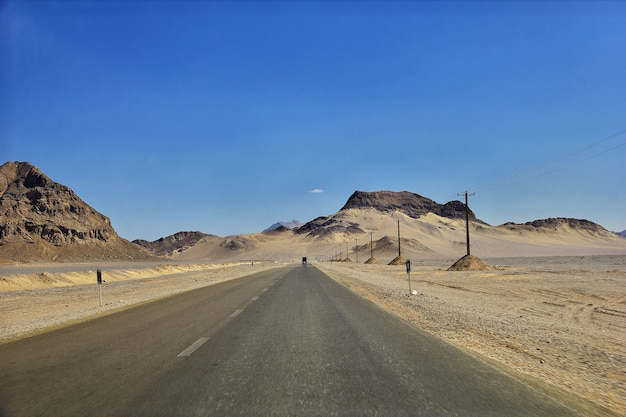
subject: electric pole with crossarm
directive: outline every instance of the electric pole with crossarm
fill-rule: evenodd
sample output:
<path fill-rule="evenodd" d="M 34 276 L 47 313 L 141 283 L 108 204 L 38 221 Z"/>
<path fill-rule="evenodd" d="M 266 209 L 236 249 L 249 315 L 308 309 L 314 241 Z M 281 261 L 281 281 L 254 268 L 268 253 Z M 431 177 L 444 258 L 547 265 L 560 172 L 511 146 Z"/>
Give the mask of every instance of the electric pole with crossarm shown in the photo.
<path fill-rule="evenodd" d="M 468 196 L 474 196 L 475 194 L 476 193 L 469 194 L 466 190 L 465 193 L 457 193 L 457 196 L 465 196 L 465 208 L 466 230 L 466 236 L 467 256 L 471 255 L 470 254 L 470 245 L 469 224 L 469 215 Z"/>

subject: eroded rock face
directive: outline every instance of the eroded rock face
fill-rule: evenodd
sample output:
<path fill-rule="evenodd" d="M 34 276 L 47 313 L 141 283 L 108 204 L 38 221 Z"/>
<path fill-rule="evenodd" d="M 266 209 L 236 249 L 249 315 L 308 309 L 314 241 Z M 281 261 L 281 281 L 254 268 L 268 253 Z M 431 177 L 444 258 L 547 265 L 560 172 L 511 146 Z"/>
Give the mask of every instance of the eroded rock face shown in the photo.
<path fill-rule="evenodd" d="M 40 240 L 57 245 L 93 241 L 108 242 L 112 237 L 117 236 L 107 217 L 97 212 L 83 201 L 68 187 L 53 181 L 34 166 L 27 162 L 8 162 L 0 167 L 0 245 L 15 242 L 33 242 Z"/>

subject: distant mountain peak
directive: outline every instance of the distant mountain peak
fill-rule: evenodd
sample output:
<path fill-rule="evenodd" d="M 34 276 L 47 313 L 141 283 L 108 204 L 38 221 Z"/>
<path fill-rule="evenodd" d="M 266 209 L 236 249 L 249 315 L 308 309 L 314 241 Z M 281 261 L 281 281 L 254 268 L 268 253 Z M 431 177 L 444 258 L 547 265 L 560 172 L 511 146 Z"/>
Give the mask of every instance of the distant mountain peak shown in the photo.
<path fill-rule="evenodd" d="M 297 228 L 305 224 L 304 222 L 298 220 L 294 220 L 287 222 L 282 221 L 275 223 L 263 231 L 262 233 L 268 232 L 279 228 L 283 227 L 290 230 L 296 228 Z"/>

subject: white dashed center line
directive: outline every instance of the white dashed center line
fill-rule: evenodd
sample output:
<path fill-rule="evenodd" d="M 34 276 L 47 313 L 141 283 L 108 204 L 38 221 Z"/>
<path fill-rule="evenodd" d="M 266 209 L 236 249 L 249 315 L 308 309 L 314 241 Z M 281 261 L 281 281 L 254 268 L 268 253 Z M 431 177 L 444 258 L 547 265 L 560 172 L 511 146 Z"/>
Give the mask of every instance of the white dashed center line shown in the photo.
<path fill-rule="evenodd" d="M 186 349 L 179 354 L 178 357 L 183 357 L 190 356 L 192 353 L 209 340 L 209 337 L 201 337 L 195 342 Z"/>
<path fill-rule="evenodd" d="M 189 356 L 195 352 L 196 350 L 210 339 L 209 337 L 201 337 L 178 355 L 178 357 L 185 357 Z M 234 318 L 241 314 L 245 310 L 239 309 L 230 314 L 229 318 Z M 255 301 L 259 299 L 259 295 L 258 295 L 251 298 L 251 301 Z M 268 291 L 268 286 L 261 291 Z M 268 285 L 272 286 L 274 284 L 273 282 Z"/>
<path fill-rule="evenodd" d="M 240 309 L 232 313 L 229 317 L 232 318 L 236 317 L 244 311 Z"/>

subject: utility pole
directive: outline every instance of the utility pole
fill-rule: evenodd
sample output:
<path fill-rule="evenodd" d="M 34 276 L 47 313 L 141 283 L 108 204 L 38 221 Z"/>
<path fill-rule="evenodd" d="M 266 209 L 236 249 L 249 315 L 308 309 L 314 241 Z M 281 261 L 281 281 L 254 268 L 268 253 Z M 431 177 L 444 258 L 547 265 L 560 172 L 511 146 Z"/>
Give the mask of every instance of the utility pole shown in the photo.
<path fill-rule="evenodd" d="M 398 255 L 400 258 L 401 254 L 401 250 L 400 237 L 400 220 L 398 220 Z"/>
<path fill-rule="evenodd" d="M 371 257 L 372 259 L 373 257 L 373 232 L 370 232 L 370 237 L 371 237 L 370 241 Z"/>
<path fill-rule="evenodd" d="M 355 238 L 355 251 L 356 263 L 358 263 L 358 238 Z"/>
<path fill-rule="evenodd" d="M 465 208 L 466 230 L 466 238 L 467 252 L 467 256 L 471 255 L 470 254 L 470 245 L 469 224 L 469 215 L 468 196 L 473 196 L 476 194 L 474 193 L 468 194 L 467 190 L 465 193 L 457 193 L 457 196 L 465 196 Z"/>

